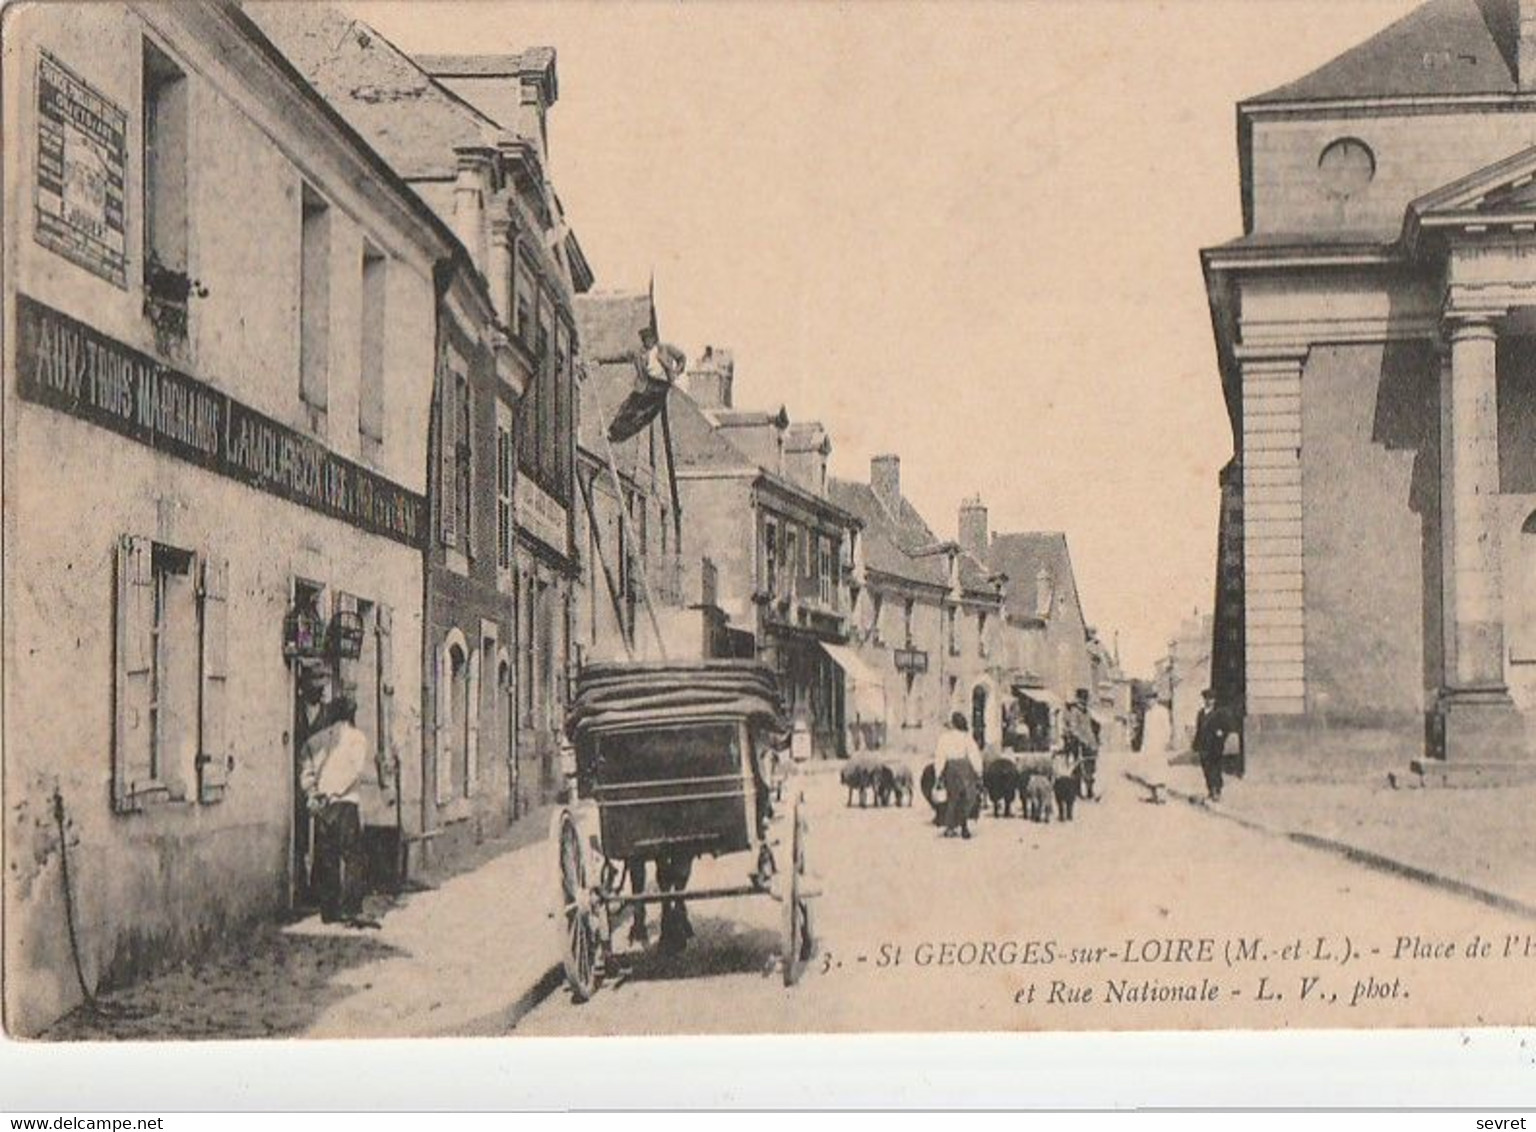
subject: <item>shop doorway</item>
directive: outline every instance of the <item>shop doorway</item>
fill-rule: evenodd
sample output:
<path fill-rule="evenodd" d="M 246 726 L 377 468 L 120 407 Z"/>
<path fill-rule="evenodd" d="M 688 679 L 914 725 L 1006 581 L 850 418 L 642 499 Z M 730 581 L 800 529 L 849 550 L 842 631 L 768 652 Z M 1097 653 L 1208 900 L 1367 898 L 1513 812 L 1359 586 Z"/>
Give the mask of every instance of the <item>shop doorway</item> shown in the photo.
<path fill-rule="evenodd" d="M 328 699 L 329 675 L 321 660 L 301 655 L 296 661 L 290 755 L 291 768 L 292 830 L 290 890 L 292 910 L 305 911 L 315 906 L 311 884 L 311 866 L 313 850 L 312 822 L 301 780 L 304 748 L 308 740 L 325 725 L 325 705 Z M 320 611 L 323 587 L 296 579 L 293 597 L 296 609 L 310 618 L 312 625 L 324 625 Z"/>

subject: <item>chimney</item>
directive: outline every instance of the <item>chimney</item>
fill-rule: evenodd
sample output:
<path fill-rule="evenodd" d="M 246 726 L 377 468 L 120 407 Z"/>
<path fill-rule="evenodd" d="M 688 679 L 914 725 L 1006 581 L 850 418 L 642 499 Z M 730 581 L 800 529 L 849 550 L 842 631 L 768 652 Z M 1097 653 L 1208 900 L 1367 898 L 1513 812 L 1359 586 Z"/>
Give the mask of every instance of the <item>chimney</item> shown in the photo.
<path fill-rule="evenodd" d="M 733 356 L 730 350 L 706 346 L 701 356 L 687 370 L 686 382 L 688 395 L 704 409 L 731 409 L 734 368 Z"/>
<path fill-rule="evenodd" d="M 962 550 L 981 562 L 986 563 L 988 559 L 989 531 L 988 510 L 979 495 L 965 499 L 959 510 L 957 540 Z"/>
<path fill-rule="evenodd" d="M 899 510 L 901 500 L 900 467 L 900 456 L 893 454 L 877 455 L 871 459 L 870 483 L 875 495 L 886 508 L 894 514 Z"/>

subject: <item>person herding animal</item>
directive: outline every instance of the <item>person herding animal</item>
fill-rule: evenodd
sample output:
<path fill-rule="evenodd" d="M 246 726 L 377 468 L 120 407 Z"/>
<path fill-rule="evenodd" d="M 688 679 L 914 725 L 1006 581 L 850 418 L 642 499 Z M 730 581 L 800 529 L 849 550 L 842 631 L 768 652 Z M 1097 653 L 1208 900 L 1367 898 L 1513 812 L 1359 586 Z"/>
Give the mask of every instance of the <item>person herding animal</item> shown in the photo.
<path fill-rule="evenodd" d="M 944 836 L 968 839 L 972 836 L 968 823 L 979 807 L 979 790 L 982 772 L 982 756 L 969 730 L 964 713 L 956 712 L 951 715 L 951 727 L 941 735 L 936 746 L 934 762 L 935 778 L 943 787 L 946 797 L 944 805 Z"/>

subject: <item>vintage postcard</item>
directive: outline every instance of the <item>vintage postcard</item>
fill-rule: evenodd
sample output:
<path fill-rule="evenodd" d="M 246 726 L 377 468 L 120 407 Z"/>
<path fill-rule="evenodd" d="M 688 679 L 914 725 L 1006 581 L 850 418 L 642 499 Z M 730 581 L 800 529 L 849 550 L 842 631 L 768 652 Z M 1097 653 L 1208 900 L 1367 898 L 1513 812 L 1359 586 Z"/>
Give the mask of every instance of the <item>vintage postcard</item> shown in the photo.
<path fill-rule="evenodd" d="M 592 4 L 119 0 L 12 5 L 3 15 L 4 1026 L 12 1039 L 90 1040 L 1443 1028 L 1533 1024 L 1536 997 L 1536 0 L 1103 0 L 1093 3 Z"/>

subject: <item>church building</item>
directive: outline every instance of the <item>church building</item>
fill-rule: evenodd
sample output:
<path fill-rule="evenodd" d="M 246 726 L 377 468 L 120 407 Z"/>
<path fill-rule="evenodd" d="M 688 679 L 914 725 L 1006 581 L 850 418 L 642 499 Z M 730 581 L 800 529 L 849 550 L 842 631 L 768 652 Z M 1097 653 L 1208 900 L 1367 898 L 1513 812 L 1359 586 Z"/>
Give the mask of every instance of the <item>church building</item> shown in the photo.
<path fill-rule="evenodd" d="M 1249 772 L 1288 778 L 1346 778 L 1411 768 L 1431 783 L 1498 783 L 1536 777 L 1536 0 L 1433 0 L 1304 78 L 1239 104 L 1237 116 L 1244 235 L 1202 254 L 1223 385 L 1234 436 L 1234 459 L 1223 474 L 1222 564 L 1212 666 L 1219 692 L 1242 713 Z"/>

